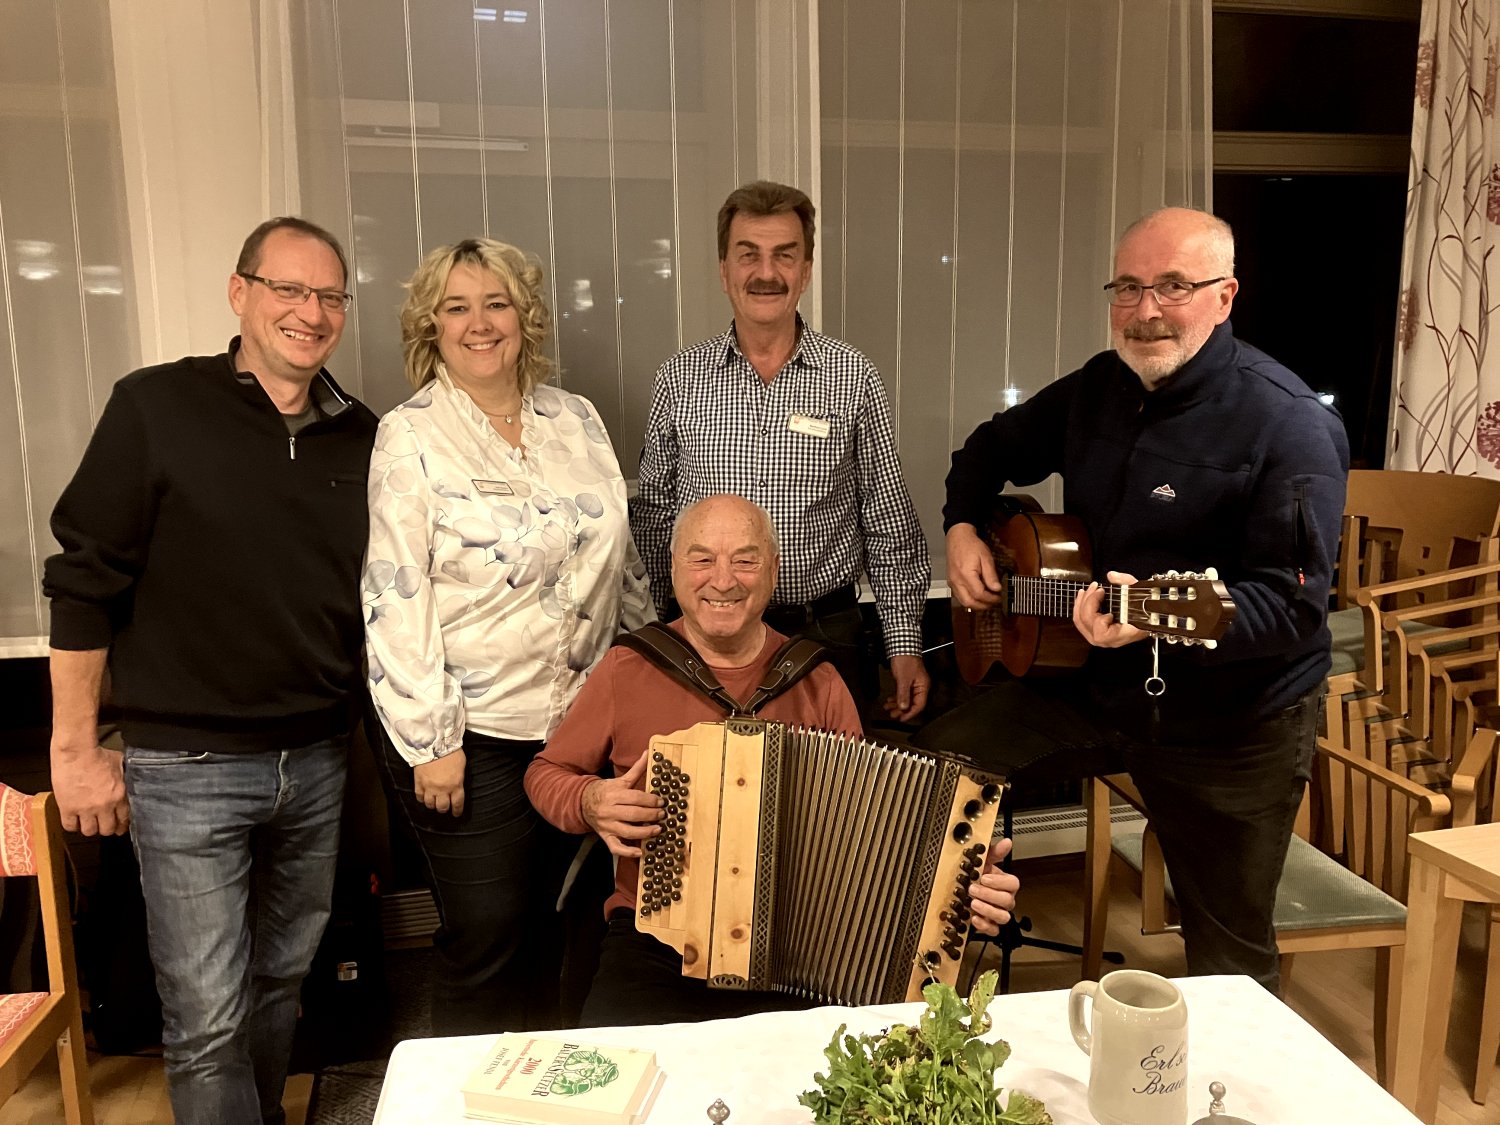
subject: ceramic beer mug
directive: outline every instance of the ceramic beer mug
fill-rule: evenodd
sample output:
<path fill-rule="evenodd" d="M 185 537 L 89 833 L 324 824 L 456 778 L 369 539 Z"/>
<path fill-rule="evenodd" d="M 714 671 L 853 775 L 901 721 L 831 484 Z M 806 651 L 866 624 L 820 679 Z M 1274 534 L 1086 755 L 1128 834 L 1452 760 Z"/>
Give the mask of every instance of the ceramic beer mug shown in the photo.
<path fill-rule="evenodd" d="M 1070 1029 L 1077 1044 L 1090 1058 L 1089 1109 L 1100 1125 L 1185 1125 L 1187 1114 L 1187 1009 L 1181 992 L 1171 981 L 1150 972 L 1126 969 L 1108 973 L 1099 982 L 1085 981 L 1072 987 L 1068 1007 Z M 1092 999 L 1092 1013 L 1087 1023 L 1084 1018 L 1085 998 Z"/>

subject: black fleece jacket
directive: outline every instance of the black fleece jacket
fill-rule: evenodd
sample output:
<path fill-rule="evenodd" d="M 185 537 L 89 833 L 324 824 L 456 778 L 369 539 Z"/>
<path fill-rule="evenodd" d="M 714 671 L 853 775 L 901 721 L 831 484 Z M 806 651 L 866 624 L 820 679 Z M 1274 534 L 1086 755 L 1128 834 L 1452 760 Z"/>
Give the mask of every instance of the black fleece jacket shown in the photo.
<path fill-rule="evenodd" d="M 44 589 L 51 602 L 51 646 L 66 650 L 109 649 L 112 693 L 128 743 L 153 748 L 228 752 L 291 748 L 347 731 L 353 694 L 359 686 L 363 634 L 358 582 L 368 523 L 365 482 L 377 419 L 322 371 L 310 388 L 320 416 L 291 437 L 276 407 L 254 378 L 234 371 L 237 337 L 225 355 L 194 357 L 134 372 L 117 383 L 76 474 L 55 507 L 51 527 L 63 550 L 45 564 Z"/>
<path fill-rule="evenodd" d="M 1003 485 L 1027 486 L 1062 473 L 1065 512 L 1080 517 L 1090 535 L 1096 579 L 1114 569 L 1143 578 L 1165 571 L 1216 567 L 1238 608 L 1238 617 L 1215 650 L 1161 645 L 1161 660 L 1167 687 L 1154 717 L 1142 686 L 1150 672 L 1151 642 L 1091 651 L 1086 669 L 1095 701 L 1114 724 L 1135 734 L 1151 728 L 1172 741 L 1192 740 L 1207 722 L 1216 730 L 1270 716 L 1299 699 L 1326 677 L 1330 664 L 1326 611 L 1344 501 L 1349 450 L 1342 420 L 1295 375 L 1263 353 L 1235 339 L 1226 321 L 1184 367 L 1151 393 L 1113 351 L 1101 353 L 1030 400 L 983 422 L 955 455 L 947 481 L 946 528 L 963 521 L 982 527 Z"/>

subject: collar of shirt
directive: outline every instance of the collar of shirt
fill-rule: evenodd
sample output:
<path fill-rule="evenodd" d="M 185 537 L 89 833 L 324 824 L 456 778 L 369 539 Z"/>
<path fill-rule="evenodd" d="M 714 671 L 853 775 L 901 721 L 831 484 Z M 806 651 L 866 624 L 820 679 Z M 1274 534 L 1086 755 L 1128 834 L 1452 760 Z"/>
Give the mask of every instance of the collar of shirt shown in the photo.
<path fill-rule="evenodd" d="M 810 368 L 819 369 L 827 367 L 828 361 L 822 335 L 808 327 L 799 312 L 796 319 L 797 344 L 781 370 L 785 371 L 795 364 Z M 739 347 L 733 319 L 721 338 L 720 367 L 728 367 L 738 359 L 750 366 L 750 362 Z"/>
<path fill-rule="evenodd" d="M 346 397 L 325 369 L 320 369 L 309 385 L 309 399 L 316 407 L 320 418 L 334 418 L 352 407 L 352 401 Z M 225 358 L 231 375 L 242 387 L 258 386 L 258 381 L 253 372 L 239 370 L 236 365 L 236 358 L 241 346 L 241 337 L 237 335 L 231 339 Z"/>
<path fill-rule="evenodd" d="M 490 425 L 488 418 L 467 393 L 453 383 L 443 363 L 439 362 L 436 368 L 435 384 L 463 417 L 484 432 L 487 438 L 499 441 L 508 449 L 514 448 Z M 521 447 L 534 450 L 537 445 L 537 436 L 535 432 L 533 394 L 529 392 L 523 396 L 519 412 L 522 426 Z"/>
<path fill-rule="evenodd" d="M 1226 369 L 1232 366 L 1236 346 L 1230 322 L 1226 320 L 1217 326 L 1199 350 L 1177 371 L 1155 390 L 1145 392 L 1144 399 L 1148 409 L 1178 411 L 1203 397 L 1225 393 Z M 1121 367 L 1128 372 L 1122 360 Z"/>

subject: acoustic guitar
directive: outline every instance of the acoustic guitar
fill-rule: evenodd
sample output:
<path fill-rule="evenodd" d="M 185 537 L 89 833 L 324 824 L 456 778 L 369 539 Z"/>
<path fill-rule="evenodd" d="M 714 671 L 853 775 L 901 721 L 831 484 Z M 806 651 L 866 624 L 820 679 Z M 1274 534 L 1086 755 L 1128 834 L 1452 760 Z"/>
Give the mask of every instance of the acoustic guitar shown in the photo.
<path fill-rule="evenodd" d="M 1005 496 L 988 526 L 980 532 L 995 559 L 1002 585 L 1000 606 L 975 613 L 953 604 L 953 632 L 959 671 L 970 684 L 980 683 L 997 661 L 1014 676 L 1076 668 L 1083 664 L 1091 647 L 1071 622 L 1074 597 L 1091 582 L 1092 568 L 1086 533 L 1078 518 L 1044 513 L 1033 497 Z M 1171 642 L 1214 647 L 1238 613 L 1223 583 L 1211 568 L 1201 573 L 1167 572 L 1125 587 L 1107 583 L 1104 610 L 1120 620 Z"/>

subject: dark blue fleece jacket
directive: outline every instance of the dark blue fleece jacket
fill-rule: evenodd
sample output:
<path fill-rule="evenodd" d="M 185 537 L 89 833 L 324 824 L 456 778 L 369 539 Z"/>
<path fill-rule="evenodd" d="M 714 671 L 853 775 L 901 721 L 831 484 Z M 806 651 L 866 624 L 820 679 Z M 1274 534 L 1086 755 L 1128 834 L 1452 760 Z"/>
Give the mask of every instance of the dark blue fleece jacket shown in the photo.
<path fill-rule="evenodd" d="M 1326 677 L 1330 662 L 1326 612 L 1344 502 L 1349 450 L 1342 421 L 1298 377 L 1259 350 L 1237 341 L 1226 321 L 1183 368 L 1151 393 L 1113 351 L 1101 353 L 1029 400 L 982 423 L 955 455 L 947 481 L 946 528 L 963 521 L 982 527 L 1004 485 L 1027 486 L 1062 473 L 1065 511 L 1082 519 L 1091 537 L 1096 578 L 1113 569 L 1144 578 L 1162 571 L 1216 567 L 1238 608 L 1238 617 L 1216 650 L 1161 645 L 1161 661 L 1168 692 L 1158 701 L 1157 734 L 1171 741 L 1200 738 L 1203 723 L 1230 724 L 1268 717 L 1297 700 Z M 1151 645 L 1148 640 L 1115 650 L 1093 649 L 1085 670 L 1100 717 L 1138 734 L 1150 725 L 1151 707 L 1141 685 L 1150 673 Z"/>

